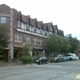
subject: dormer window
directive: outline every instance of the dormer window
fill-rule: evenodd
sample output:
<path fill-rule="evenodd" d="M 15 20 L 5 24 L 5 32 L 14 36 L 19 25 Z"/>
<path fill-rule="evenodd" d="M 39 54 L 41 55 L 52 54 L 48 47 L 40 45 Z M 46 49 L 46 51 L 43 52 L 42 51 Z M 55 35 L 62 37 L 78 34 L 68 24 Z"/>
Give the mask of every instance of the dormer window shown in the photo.
<path fill-rule="evenodd" d="M 40 34 L 42 34 L 42 29 L 40 29 Z"/>
<path fill-rule="evenodd" d="M 38 32 L 37 31 L 37 28 L 35 26 L 34 28 L 34 33 Z"/>
<path fill-rule="evenodd" d="M 45 30 L 45 36 L 47 36 L 47 32 Z"/>
<path fill-rule="evenodd" d="M 51 26 L 50 31 L 52 31 L 52 27 Z"/>
<path fill-rule="evenodd" d="M 56 32 L 57 34 L 57 29 Z"/>
<path fill-rule="evenodd" d="M 18 19 L 18 26 L 17 24 L 18 28 L 21 28 L 21 23 Z"/>
<path fill-rule="evenodd" d="M 27 23 L 26 28 L 27 29 L 25 30 L 30 31 L 30 27 Z"/>

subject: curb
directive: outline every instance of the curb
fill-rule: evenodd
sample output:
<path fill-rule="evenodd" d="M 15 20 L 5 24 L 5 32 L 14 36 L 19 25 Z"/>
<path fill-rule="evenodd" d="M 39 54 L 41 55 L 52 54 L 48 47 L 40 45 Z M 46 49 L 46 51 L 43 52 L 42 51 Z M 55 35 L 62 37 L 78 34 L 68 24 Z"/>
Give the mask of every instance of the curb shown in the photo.
<path fill-rule="evenodd" d="M 0 69 L 5 69 L 16 68 L 22 68 L 32 66 L 38 65 L 36 64 L 31 64 L 19 65 L 18 64 L 16 65 L 4 66 L 0 67 Z"/>

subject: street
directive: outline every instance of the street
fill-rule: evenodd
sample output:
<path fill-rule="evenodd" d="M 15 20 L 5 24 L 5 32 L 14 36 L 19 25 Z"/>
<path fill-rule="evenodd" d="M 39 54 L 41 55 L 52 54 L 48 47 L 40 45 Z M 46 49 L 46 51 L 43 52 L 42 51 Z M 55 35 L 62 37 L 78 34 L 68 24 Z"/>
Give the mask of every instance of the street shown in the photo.
<path fill-rule="evenodd" d="M 75 61 L 62 62 L 58 63 L 51 63 L 39 65 L 30 65 L 24 66 L 18 67 L 20 66 L 14 67 L 10 67 L 6 68 L 8 67 L 2 68 L 0 68 L 0 80 L 74 80 L 74 75 L 76 74 L 80 74 L 80 60 L 77 60 Z M 78 80 L 80 80 L 79 78 Z"/>

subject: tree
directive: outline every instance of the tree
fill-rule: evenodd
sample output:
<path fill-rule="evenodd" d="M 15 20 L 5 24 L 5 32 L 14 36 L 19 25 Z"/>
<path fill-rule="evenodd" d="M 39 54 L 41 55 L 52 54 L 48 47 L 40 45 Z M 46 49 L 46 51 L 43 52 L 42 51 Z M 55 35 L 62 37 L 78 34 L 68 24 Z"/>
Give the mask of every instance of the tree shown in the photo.
<path fill-rule="evenodd" d="M 9 29 L 9 26 L 5 25 L 0 25 L 0 51 L 1 53 L 3 49 L 8 46 L 9 42 L 9 37 L 8 33 Z"/>
<path fill-rule="evenodd" d="M 62 53 L 66 53 L 64 54 L 68 53 L 71 47 L 70 43 L 68 39 L 62 38 L 61 41 L 61 50 L 60 48 L 61 52 Z"/>
<path fill-rule="evenodd" d="M 30 52 L 31 48 L 29 44 L 25 43 L 25 44 L 22 49 L 23 50 L 19 52 L 21 56 L 25 56 L 23 55 L 27 56 L 30 56 Z"/>
<path fill-rule="evenodd" d="M 45 42 L 45 46 L 47 50 L 47 53 L 52 55 L 52 53 L 59 52 L 60 48 L 60 40 L 61 40 L 59 36 L 55 34 L 54 34 L 52 35 L 51 35 L 47 38 Z"/>
<path fill-rule="evenodd" d="M 79 42 L 79 41 L 76 37 L 74 38 L 71 36 L 68 37 L 71 47 L 70 50 L 70 52 L 74 53 L 77 48 L 78 48 Z"/>
<path fill-rule="evenodd" d="M 69 52 L 69 50 L 71 47 L 69 40 L 64 38 L 64 37 L 59 36 L 55 34 L 51 35 L 46 39 L 45 46 L 49 54 L 54 52 L 55 54 L 55 52 L 58 53 L 65 53 Z"/>
<path fill-rule="evenodd" d="M 30 56 L 30 52 L 31 48 L 29 44 L 25 43 L 24 47 L 23 45 L 22 51 L 19 52 L 20 56 L 21 56 L 20 61 L 21 59 L 21 62 L 25 63 L 23 64 L 33 63 L 33 59 L 31 55 Z"/>

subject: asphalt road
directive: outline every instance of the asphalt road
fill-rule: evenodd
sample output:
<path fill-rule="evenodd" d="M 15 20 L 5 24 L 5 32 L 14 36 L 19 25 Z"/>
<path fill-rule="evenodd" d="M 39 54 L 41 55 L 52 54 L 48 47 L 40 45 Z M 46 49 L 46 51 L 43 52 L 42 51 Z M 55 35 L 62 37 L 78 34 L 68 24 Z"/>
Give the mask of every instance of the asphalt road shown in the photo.
<path fill-rule="evenodd" d="M 10 67 L 0 68 L 0 80 L 74 80 L 74 75 L 76 74 L 80 74 L 80 60 L 76 61 L 72 61 L 66 62 L 55 63 L 51 63 L 39 65 L 34 65 L 20 66 Z M 79 78 L 78 80 L 80 80 Z"/>

